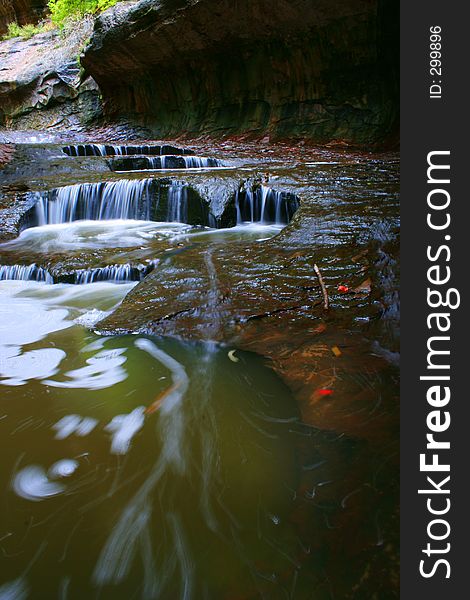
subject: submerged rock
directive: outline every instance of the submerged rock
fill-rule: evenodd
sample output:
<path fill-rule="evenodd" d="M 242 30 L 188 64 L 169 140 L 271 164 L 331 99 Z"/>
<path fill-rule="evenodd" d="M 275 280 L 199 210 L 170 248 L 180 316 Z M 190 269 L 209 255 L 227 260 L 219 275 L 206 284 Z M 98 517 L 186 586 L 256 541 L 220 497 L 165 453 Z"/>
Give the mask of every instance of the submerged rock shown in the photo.
<path fill-rule="evenodd" d="M 288 389 L 285 394 L 286 433 L 294 437 L 302 471 L 300 481 L 284 477 L 293 468 L 281 469 L 284 493 L 296 502 L 294 512 L 269 511 L 262 528 L 275 526 L 285 540 L 285 522 L 297 523 L 300 538 L 292 538 L 302 569 L 291 563 L 299 597 L 311 597 L 311 573 L 317 573 L 319 552 L 331 557 L 321 564 L 341 598 L 353 591 L 371 598 L 396 587 L 396 499 L 398 477 L 394 457 L 398 435 L 397 370 L 371 341 L 379 340 L 382 348 L 390 348 L 383 333 L 395 317 L 396 269 L 394 263 L 398 207 L 396 166 L 376 158 L 316 152 L 305 148 L 263 148 L 263 160 L 253 162 L 248 176 L 246 164 L 216 173 L 172 174 L 172 178 L 144 180 L 110 173 L 84 173 L 81 166 L 107 164 L 101 156 L 67 156 L 60 147 L 44 149 L 52 165 L 61 162 L 77 170 L 66 175 L 43 173 L 27 183 L 39 193 L 42 214 L 68 223 L 53 225 L 61 234 L 37 235 L 39 228 L 24 229 L 19 239 L 0 247 L 0 265 L 9 257 L 12 265 L 50 260 L 50 273 L 86 281 L 131 274 L 143 258 L 159 260 L 154 271 L 137 284 L 112 316 L 94 307 L 73 322 L 107 333 L 140 332 L 198 340 L 213 354 L 216 340 L 226 344 L 216 351 L 232 367 L 217 398 L 217 411 L 224 404 L 227 389 L 248 391 L 247 398 L 228 395 L 234 414 L 242 410 L 259 431 L 261 444 L 250 447 L 251 456 L 269 457 L 268 465 L 287 457 L 276 436 L 266 436 L 265 423 L 280 416 L 268 409 L 269 394 L 255 384 L 245 349 L 262 355 L 294 393 L 303 422 L 291 413 Z M 112 216 L 137 207 L 127 203 L 138 189 L 161 188 L 165 216 L 182 217 L 183 187 L 216 218 L 219 225 L 234 225 L 238 217 L 249 222 L 243 229 L 254 232 L 253 237 L 237 239 L 229 231 L 210 233 L 200 226 L 195 234 L 157 241 L 155 228 L 139 232 L 146 234 L 130 242 L 132 224 L 127 220 L 106 249 L 99 221 L 91 222 L 95 232 L 83 232 L 84 222 L 69 222 L 75 216 Z M 104 386 L 102 366 L 115 357 L 118 381 L 123 381 L 122 357 L 111 348 L 88 360 L 85 368 L 69 372 L 67 381 L 48 379 L 48 387 Z M 113 437 L 113 453 L 122 454 L 141 425 L 143 408 L 122 412 L 105 428 Z M 32 500 L 50 497 L 49 483 L 69 484 L 67 478 L 43 469 L 25 474 L 15 489 Z M 66 415 L 55 427 L 57 437 L 84 436 L 97 426 L 76 415 Z M 2 199 L 2 207 L 22 216 L 26 210 L 25 197 L 37 201 L 38 196 L 9 186 Z M 210 364 L 204 354 L 195 354 L 195 386 L 201 386 L 198 398 L 206 399 Z M 272 215 L 293 220 L 271 239 L 256 220 L 270 221 Z M 191 401 L 183 410 L 198 407 L 202 428 L 187 412 L 190 431 L 205 431 L 206 405 Z M 135 344 L 174 370 L 154 341 L 141 339 Z M 320 267 L 330 298 L 330 309 L 326 311 L 314 264 Z M 233 155 L 223 155 L 220 149 L 199 147 L 198 153 L 218 156 L 234 165 Z M 236 469 L 240 481 L 254 489 L 246 475 L 249 463 L 244 459 Z M 227 439 L 235 421 L 225 412 L 225 429 L 216 429 L 220 439 Z M 174 390 L 182 397 L 185 384 L 174 375 L 166 401 Z M 256 502 L 242 502 L 251 509 L 255 536 L 260 512 Z M 325 452 L 321 441 L 326 433 L 340 453 Z M 162 438 L 175 448 L 173 431 L 164 426 Z M 339 285 L 347 284 L 352 293 L 336 294 Z M 29 274 L 14 267 L 4 269 L 7 274 Z M 26 354 L 27 360 L 38 362 L 35 349 Z M 174 202 L 169 202 L 168 193 L 174 182 Z M 102 202 L 111 190 L 114 203 Z M 49 356 L 45 363 L 49 370 L 55 363 Z M 243 486 L 226 487 L 229 495 Z M 180 225 L 180 231 L 187 232 L 193 227 Z M 273 488 L 268 472 L 266 489 Z M 207 456 L 217 457 L 212 445 Z M 276 209 L 281 201 L 286 211 Z"/>

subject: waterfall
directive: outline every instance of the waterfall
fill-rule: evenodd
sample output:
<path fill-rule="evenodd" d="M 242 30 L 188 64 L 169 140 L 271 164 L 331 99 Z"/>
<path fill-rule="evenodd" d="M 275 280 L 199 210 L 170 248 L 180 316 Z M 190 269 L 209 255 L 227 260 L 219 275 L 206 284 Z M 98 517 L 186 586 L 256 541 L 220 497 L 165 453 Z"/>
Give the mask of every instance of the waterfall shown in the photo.
<path fill-rule="evenodd" d="M 201 197 L 200 193 L 183 181 L 175 180 L 171 181 L 147 178 L 136 180 L 126 179 L 96 183 L 76 184 L 33 194 L 36 202 L 23 220 L 23 228 L 53 224 L 61 224 L 81 220 L 103 221 L 108 220 L 134 220 L 164 222 L 174 222 L 217 227 L 218 223 L 210 211 L 209 203 Z M 236 193 L 235 202 L 238 223 L 249 222 L 254 223 L 283 225 L 288 223 L 299 206 L 295 194 L 277 191 L 265 186 L 243 188 Z"/>
<path fill-rule="evenodd" d="M 113 171 L 121 172 L 132 171 L 176 169 L 205 168 L 211 168 L 221 166 L 221 162 L 214 158 L 194 156 L 169 155 L 154 156 L 116 157 L 109 161 L 110 166 Z"/>
<path fill-rule="evenodd" d="M 67 155 L 76 157 L 79 156 L 106 156 L 107 154 L 106 146 L 101 144 L 88 144 L 86 145 L 72 145 L 64 147 L 63 150 Z"/>
<path fill-rule="evenodd" d="M 217 159 L 205 157 L 193 156 L 185 156 L 183 157 L 185 164 L 185 168 L 202 168 L 217 167 L 222 165 Z"/>
<path fill-rule="evenodd" d="M 78 220 L 99 220 L 122 219 L 150 220 L 153 197 L 151 190 L 153 180 L 148 178 L 143 180 L 123 180 L 112 182 L 105 182 L 94 184 L 89 183 L 66 186 L 38 194 L 38 201 L 34 208 L 38 225 L 67 223 Z"/>
<path fill-rule="evenodd" d="M 215 219 L 208 209 L 208 204 L 195 193 L 190 196 L 187 184 L 181 181 L 161 181 L 154 179 L 144 179 L 140 180 L 121 180 L 109 182 L 77 184 L 34 194 L 38 200 L 29 213 L 26 227 L 66 223 L 81 220 L 121 220 L 125 219 L 164 222 L 173 222 L 217 226 Z"/>
<path fill-rule="evenodd" d="M 187 156 L 167 155 L 165 156 L 161 156 L 160 161 L 160 167 L 152 167 L 155 168 L 167 169 L 178 168 L 204 168 L 220 166 L 220 162 L 216 159 L 212 158 L 195 156 Z M 149 158 L 150 162 L 153 159 Z"/>
<path fill-rule="evenodd" d="M 193 154 L 193 150 L 178 148 L 168 145 L 120 145 L 98 144 L 80 144 L 76 145 L 70 145 L 63 147 L 63 152 L 68 155 L 73 157 L 82 156 L 120 156 L 143 155 L 157 156 L 164 155 L 184 155 Z"/>
<path fill-rule="evenodd" d="M 108 281 L 119 283 L 122 283 L 134 281 L 139 281 L 148 273 L 148 269 L 142 266 L 136 267 L 129 264 L 125 264 L 121 265 L 113 265 L 100 268 L 85 269 L 77 271 L 75 277 L 75 284 L 85 284 L 97 282 Z"/>
<path fill-rule="evenodd" d="M 36 281 L 51 284 L 53 283 L 53 278 L 47 270 L 34 264 L 28 266 L 18 265 L 4 266 L 0 266 L 0 281 L 5 280 L 13 280 Z"/>
<path fill-rule="evenodd" d="M 188 219 L 188 214 L 187 187 L 182 182 L 172 182 L 168 190 L 168 201 L 167 216 L 166 220 L 169 222 L 174 222 L 185 223 Z"/>
<path fill-rule="evenodd" d="M 107 281 L 119 283 L 123 283 L 135 281 L 139 281 L 155 267 L 155 263 L 146 267 L 142 265 L 134 266 L 129 264 L 115 265 L 97 268 L 78 270 L 75 275 L 75 279 L 74 283 L 79 285 L 97 282 Z M 34 264 L 27 266 L 22 265 L 0 266 L 0 281 L 11 280 L 33 281 L 42 282 L 53 285 L 54 281 L 52 275 L 45 269 Z"/>
<path fill-rule="evenodd" d="M 247 222 L 265 224 L 288 224 L 298 207 L 298 200 L 293 194 L 277 191 L 263 185 L 254 189 L 250 187 L 246 189 L 238 191 L 236 195 L 236 201 L 237 223 Z"/>

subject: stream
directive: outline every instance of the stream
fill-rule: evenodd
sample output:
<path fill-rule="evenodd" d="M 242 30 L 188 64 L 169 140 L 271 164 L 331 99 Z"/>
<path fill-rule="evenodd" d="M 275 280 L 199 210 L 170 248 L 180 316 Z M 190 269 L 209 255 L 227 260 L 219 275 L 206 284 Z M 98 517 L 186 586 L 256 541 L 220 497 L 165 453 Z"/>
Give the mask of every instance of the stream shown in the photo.
<path fill-rule="evenodd" d="M 389 560 L 397 545 L 395 498 L 398 483 L 395 436 L 398 355 L 395 246 L 398 214 L 396 161 L 386 157 L 313 152 L 299 163 L 297 154 L 237 154 L 238 148 L 197 148 L 192 155 L 173 145 L 41 144 L 26 142 L 17 167 L 45 154 L 25 193 L 15 235 L 4 236 L 0 244 L 0 434 L 5 443 L 0 462 L 0 485 L 3 490 L 0 514 L 0 600 L 31 598 L 171 598 L 345 598 L 352 589 L 359 554 L 366 555 L 362 575 L 371 561 Z M 279 277 L 269 258 L 288 250 L 291 262 L 307 247 L 312 248 L 329 290 L 334 317 L 324 317 L 303 301 L 295 318 L 289 314 L 280 358 L 224 335 L 230 282 L 255 253 L 267 260 L 253 266 L 251 296 L 267 286 L 268 274 Z M 201 256 L 207 285 L 203 307 L 189 310 L 210 316 L 210 328 L 190 323 L 191 335 L 160 335 L 142 327 L 112 335 L 99 322 L 126 311 L 126 303 L 136 298 L 136 311 L 151 318 L 154 301 L 168 322 L 180 309 L 172 305 L 173 281 L 162 279 L 178 260 L 192 265 L 176 284 L 187 286 L 178 301 L 194 293 L 201 270 L 190 261 Z M 290 375 L 282 376 L 282 364 L 301 347 L 307 368 L 300 379 L 320 374 L 315 393 L 335 393 L 335 404 L 321 404 Z M 139 289 L 155 279 L 170 297 L 166 307 L 161 295 L 140 304 Z M 284 322 L 274 321 L 270 329 L 248 333 L 272 348 Z M 13 171 L 4 173 L 4 186 L 10 190 L 21 189 Z M 219 271 L 222 257 L 233 265 L 235 275 Z M 336 291 L 342 283 L 359 290 L 347 296 Z M 326 330 L 313 351 L 309 339 Z M 342 347 L 343 363 L 333 362 L 337 347 Z M 297 271 L 285 275 L 295 288 Z M 257 322 L 250 316 L 234 329 Z M 279 288 L 290 304 L 290 291 Z M 301 277 L 307 266 L 299 263 Z"/>

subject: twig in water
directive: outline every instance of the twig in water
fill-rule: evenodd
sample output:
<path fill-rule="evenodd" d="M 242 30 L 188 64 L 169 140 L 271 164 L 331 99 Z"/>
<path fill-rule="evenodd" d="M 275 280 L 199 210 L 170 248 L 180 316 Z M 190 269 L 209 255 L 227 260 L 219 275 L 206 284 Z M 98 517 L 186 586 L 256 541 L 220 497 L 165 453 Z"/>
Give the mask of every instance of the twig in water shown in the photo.
<path fill-rule="evenodd" d="M 149 406 L 145 410 L 146 415 L 152 414 L 158 410 L 165 399 L 169 394 L 173 392 L 180 387 L 181 382 L 177 382 L 171 386 L 167 389 L 161 392 Z"/>
<path fill-rule="evenodd" d="M 315 272 L 317 275 L 323 295 L 324 303 L 324 309 L 327 310 L 329 309 L 329 300 L 328 293 L 325 286 L 320 270 L 316 264 L 314 264 L 314 268 Z"/>

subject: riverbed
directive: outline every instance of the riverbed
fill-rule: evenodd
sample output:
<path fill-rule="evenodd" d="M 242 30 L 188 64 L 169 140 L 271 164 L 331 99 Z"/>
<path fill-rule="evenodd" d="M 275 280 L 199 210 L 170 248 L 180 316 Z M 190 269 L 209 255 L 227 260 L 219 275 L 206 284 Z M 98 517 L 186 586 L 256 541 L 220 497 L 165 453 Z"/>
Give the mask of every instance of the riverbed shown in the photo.
<path fill-rule="evenodd" d="M 2 172 L 4 190 L 0 252 L 0 426 L 5 446 L 0 463 L 2 494 L 0 541 L 2 556 L 0 597 L 121 598 L 354 598 L 354 587 L 373 568 L 384 568 L 383 590 L 397 589 L 398 389 L 398 164 L 396 155 L 232 143 L 192 147 L 195 156 L 212 157 L 215 162 L 179 161 L 186 167 L 116 171 L 111 163 L 134 153 L 89 150 L 64 151 L 65 141 L 34 142 L 26 137 L 17 148 L 17 159 Z M 330 302 L 327 310 L 314 265 L 319 268 Z"/>

